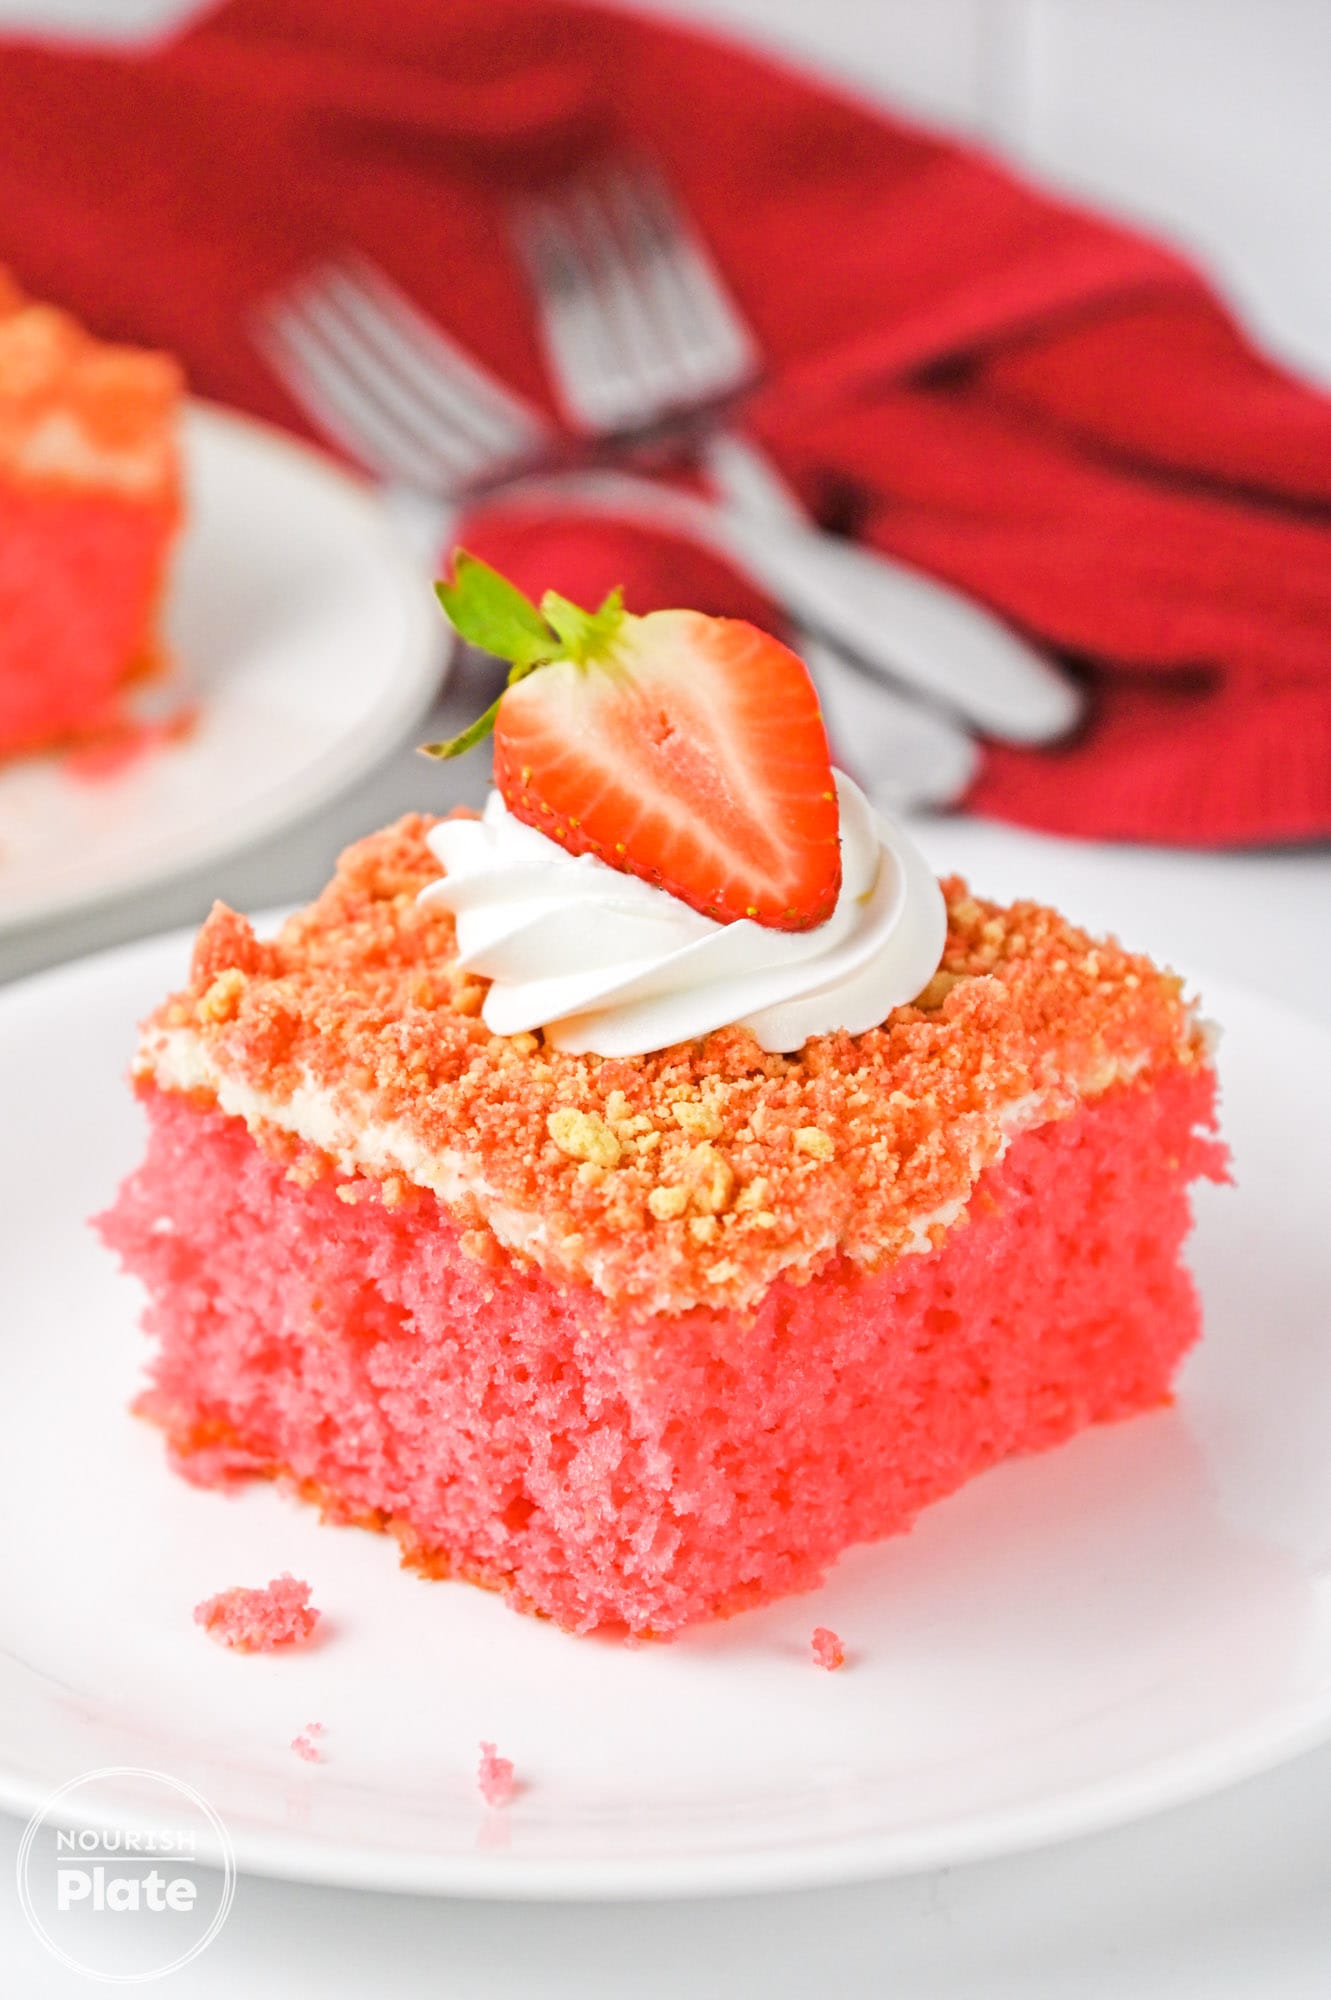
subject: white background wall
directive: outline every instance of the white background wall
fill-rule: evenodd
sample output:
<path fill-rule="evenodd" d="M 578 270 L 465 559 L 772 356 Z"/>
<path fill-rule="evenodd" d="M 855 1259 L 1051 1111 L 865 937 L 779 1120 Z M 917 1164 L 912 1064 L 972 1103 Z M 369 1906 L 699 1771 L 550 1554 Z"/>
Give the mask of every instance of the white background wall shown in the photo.
<path fill-rule="evenodd" d="M 1039 176 L 1157 228 L 1200 257 L 1243 316 L 1292 364 L 1331 382 L 1331 0 L 624 0 L 624 4 L 714 24 L 785 51 L 857 88 L 1000 149 Z M 0 0 L 0 25 L 20 20 L 107 34 L 145 33 L 169 19 L 200 10 L 207 0 Z"/>

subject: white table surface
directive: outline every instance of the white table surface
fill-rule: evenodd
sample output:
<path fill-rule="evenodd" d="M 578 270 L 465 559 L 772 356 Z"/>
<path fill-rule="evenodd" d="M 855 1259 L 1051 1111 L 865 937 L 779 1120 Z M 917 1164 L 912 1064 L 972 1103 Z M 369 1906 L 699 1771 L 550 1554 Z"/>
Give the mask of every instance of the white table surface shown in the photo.
<path fill-rule="evenodd" d="M 934 2000 L 1323 2000 L 1331 1990 L 1331 1747 L 1216 1798 L 1136 1826 L 1050 1851 L 905 1880 L 765 1898 L 587 1907 L 492 1904 L 350 1893 L 243 1878 L 228 1925 L 207 1954 L 167 1982 L 172 1995 L 337 2000 L 370 1994 L 548 2000 L 762 1993 L 769 2000 L 818 1992 Z M 936 867 L 967 872 L 980 891 L 1045 897 L 1198 975 L 1207 969 L 1265 991 L 1331 1025 L 1331 849 L 1227 857 L 1096 847 L 953 817 L 915 828 Z M 405 749 L 349 797 L 288 835 L 174 889 L 0 943 L 0 979 L 201 916 L 215 893 L 248 909 L 303 898 L 319 885 L 338 846 L 400 811 L 478 797 L 487 772 L 483 756 L 445 772 Z M 18 1822 L 0 1817 L 0 1995 L 31 2000 L 89 1990 L 88 1981 L 53 1962 L 27 1930 L 10 1886 Z M 489 670 L 464 660 L 428 729 L 455 727 L 489 698 Z"/>

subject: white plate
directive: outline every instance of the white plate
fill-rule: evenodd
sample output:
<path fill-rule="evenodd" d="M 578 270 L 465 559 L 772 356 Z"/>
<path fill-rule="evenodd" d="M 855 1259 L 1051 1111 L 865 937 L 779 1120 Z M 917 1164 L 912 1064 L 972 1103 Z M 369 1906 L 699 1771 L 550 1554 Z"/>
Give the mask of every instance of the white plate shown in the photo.
<path fill-rule="evenodd" d="M 186 943 L 155 940 L 44 977 L 0 996 L 0 1097 L 10 1135 L 0 1213 L 0 1534 L 0 1802 L 29 1810 L 69 1777 L 97 1767 L 149 1764 L 199 1787 L 227 1821 L 243 1868 L 384 1888 L 571 1898 L 765 1888 L 916 1869 L 1048 1842 L 1145 1813 L 1234 1781 L 1331 1733 L 1331 1231 L 1331 1036 L 1243 991 L 1207 988 L 1208 1006 L 1227 1023 L 1221 1061 L 1239 1188 L 1202 1191 L 1196 1249 L 1209 1333 L 1185 1372 L 1178 1407 L 996 1470 L 927 1514 L 912 1535 L 845 1557 L 821 1591 L 636 1651 L 566 1636 L 463 1584 L 427 1584 L 399 1570 L 385 1538 L 329 1527 L 267 1486 L 228 1501 L 170 1476 L 156 1435 L 124 1413 L 141 1359 L 137 1297 L 83 1225 L 138 1155 L 140 1118 L 121 1081 L 134 1021 L 183 971 Z M 228 1656 L 192 1627 L 190 1609 L 206 1593 L 289 1569 L 311 1580 L 327 1633 L 311 1651 L 273 1659 Z M 473 1784 L 479 1738 L 514 1758 L 528 1789 L 507 1811 L 487 1816 Z M 816 1622 L 841 1632 L 852 1658 L 840 1674 L 816 1670 L 807 1653 Z M 308 1720 L 326 1724 L 327 1763 L 305 1767 L 287 1746 Z"/>
<path fill-rule="evenodd" d="M 197 699 L 201 721 L 187 741 L 143 756 L 117 776 L 92 783 L 71 776 L 58 757 L 28 758 L 0 766 L 0 930 L 69 913 L 158 883 L 253 844 L 340 793 L 391 751 L 429 705 L 446 651 L 446 627 L 421 566 L 411 560 L 370 491 L 314 450 L 254 421 L 196 405 L 186 415 L 185 451 L 189 520 L 172 572 L 166 623 L 180 678 L 159 699 Z"/>

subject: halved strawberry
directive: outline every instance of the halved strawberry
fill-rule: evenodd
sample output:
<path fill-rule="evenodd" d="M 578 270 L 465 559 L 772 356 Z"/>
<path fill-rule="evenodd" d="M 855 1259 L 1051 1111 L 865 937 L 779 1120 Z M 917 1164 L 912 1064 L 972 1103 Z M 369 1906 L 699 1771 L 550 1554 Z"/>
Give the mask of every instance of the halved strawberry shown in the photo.
<path fill-rule="evenodd" d="M 488 566 L 457 550 L 453 581 L 436 586 L 443 606 L 462 637 L 513 662 L 506 691 L 479 722 L 451 742 L 427 746 L 428 755 L 455 756 L 495 730 L 494 780 L 510 812 L 576 853 L 594 853 L 614 868 L 645 878 L 721 922 L 747 918 L 774 929 L 804 930 L 825 922 L 835 908 L 841 877 L 838 804 L 824 728 L 810 674 L 790 648 L 748 623 L 678 609 L 633 617 L 616 591 L 591 615 L 549 591 L 538 609 Z"/>

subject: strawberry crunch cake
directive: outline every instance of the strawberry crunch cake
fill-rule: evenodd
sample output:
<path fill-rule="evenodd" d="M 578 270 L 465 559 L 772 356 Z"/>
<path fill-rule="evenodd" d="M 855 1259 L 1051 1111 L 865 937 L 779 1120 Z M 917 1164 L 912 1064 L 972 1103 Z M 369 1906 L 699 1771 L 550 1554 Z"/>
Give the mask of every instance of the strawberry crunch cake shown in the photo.
<path fill-rule="evenodd" d="M 100 343 L 64 312 L 27 301 L 0 269 L 0 758 L 100 734 L 121 722 L 120 698 L 127 685 L 161 667 L 157 622 L 169 554 L 182 515 L 176 438 L 181 392 L 180 370 L 166 355 Z"/>
<path fill-rule="evenodd" d="M 189 982 L 145 1023 L 134 1073 L 151 1129 L 148 1155 L 99 1226 L 150 1296 L 145 1325 L 157 1345 L 141 1409 L 164 1429 L 177 1467 L 203 1482 L 278 1477 L 335 1518 L 391 1531 L 416 1570 L 478 1581 L 569 1629 L 657 1635 L 812 1585 L 847 1545 L 892 1534 L 989 1465 L 1163 1403 L 1200 1320 L 1182 1255 L 1193 1178 L 1224 1175 L 1207 1038 L 1176 977 L 1032 902 L 999 907 L 932 875 L 908 841 L 832 768 L 808 674 L 785 646 L 745 625 L 678 611 L 632 619 L 613 598 L 591 615 L 548 593 L 539 609 L 462 555 L 441 595 L 458 630 L 512 661 L 510 685 L 482 725 L 437 751 L 452 754 L 494 728 L 496 788 L 483 816 L 407 817 L 349 849 L 324 893 L 267 941 L 220 905 L 198 935 Z"/>

